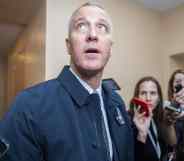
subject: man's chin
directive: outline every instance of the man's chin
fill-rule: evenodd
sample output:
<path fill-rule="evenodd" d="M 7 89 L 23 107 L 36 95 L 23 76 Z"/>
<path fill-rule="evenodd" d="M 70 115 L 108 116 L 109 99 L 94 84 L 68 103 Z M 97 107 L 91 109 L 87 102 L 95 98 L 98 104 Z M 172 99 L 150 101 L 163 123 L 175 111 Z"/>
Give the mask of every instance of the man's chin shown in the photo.
<path fill-rule="evenodd" d="M 79 73 L 84 76 L 87 77 L 92 77 L 103 72 L 103 68 L 95 68 L 87 67 L 89 68 L 81 69 L 80 68 Z"/>

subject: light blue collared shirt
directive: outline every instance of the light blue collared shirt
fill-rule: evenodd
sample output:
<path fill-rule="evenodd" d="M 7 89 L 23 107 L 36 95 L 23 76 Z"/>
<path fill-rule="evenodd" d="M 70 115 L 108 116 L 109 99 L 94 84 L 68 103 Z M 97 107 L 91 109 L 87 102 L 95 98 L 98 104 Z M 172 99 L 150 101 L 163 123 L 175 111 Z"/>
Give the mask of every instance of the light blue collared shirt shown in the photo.
<path fill-rule="evenodd" d="M 100 86 L 95 90 L 93 89 L 84 81 L 73 71 L 71 67 L 69 68 L 72 73 L 78 80 L 82 85 L 89 93 L 90 94 L 94 93 L 98 93 L 98 94 L 100 98 L 100 104 L 103 117 L 105 125 L 106 132 L 108 140 L 109 150 L 111 159 L 112 161 L 113 151 L 112 146 L 112 142 L 110 134 L 109 129 L 107 118 L 107 116 L 104 105 L 102 94 L 102 86 L 100 82 Z"/>

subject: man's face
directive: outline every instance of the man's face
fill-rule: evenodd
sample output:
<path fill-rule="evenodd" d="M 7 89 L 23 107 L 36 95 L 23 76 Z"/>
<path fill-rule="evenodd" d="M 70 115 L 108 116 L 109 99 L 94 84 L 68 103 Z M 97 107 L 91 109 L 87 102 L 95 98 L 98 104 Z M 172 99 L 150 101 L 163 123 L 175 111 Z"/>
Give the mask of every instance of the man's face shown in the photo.
<path fill-rule="evenodd" d="M 109 17 L 105 11 L 97 7 L 91 6 L 86 6 L 81 8 L 73 18 L 69 35 L 69 39 L 66 40 L 68 51 L 71 56 L 71 67 L 76 71 L 80 73 L 82 72 L 87 73 L 85 72 L 90 73 L 90 72 L 95 73 L 100 71 L 101 72 L 108 61 L 109 58 L 111 54 L 112 40 L 111 35 L 112 33 L 111 22 Z"/>

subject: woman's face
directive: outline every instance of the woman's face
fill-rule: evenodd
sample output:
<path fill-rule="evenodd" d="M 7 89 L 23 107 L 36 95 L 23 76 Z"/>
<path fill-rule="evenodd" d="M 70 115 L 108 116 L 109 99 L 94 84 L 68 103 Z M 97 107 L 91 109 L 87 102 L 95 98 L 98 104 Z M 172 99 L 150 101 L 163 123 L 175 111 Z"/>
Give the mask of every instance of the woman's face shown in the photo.
<path fill-rule="evenodd" d="M 158 90 L 156 84 L 152 81 L 146 81 L 142 83 L 141 83 L 139 87 L 139 93 L 138 97 L 142 99 L 150 104 L 151 104 L 152 109 L 156 109 L 154 108 L 158 105 L 159 99 Z"/>
<path fill-rule="evenodd" d="M 184 74 L 182 73 L 177 73 L 174 78 L 173 84 L 173 88 L 175 92 L 175 87 L 179 84 L 181 84 L 184 89 Z"/>

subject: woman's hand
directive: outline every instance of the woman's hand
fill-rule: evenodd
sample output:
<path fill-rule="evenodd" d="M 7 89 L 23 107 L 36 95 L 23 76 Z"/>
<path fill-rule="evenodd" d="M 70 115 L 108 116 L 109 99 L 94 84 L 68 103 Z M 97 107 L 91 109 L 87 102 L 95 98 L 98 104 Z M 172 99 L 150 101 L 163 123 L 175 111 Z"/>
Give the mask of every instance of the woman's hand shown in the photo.
<path fill-rule="evenodd" d="M 163 108 L 163 120 L 166 125 L 171 125 L 175 124 L 175 123 L 177 119 L 180 115 L 180 113 L 176 112 L 170 110 L 165 108 L 164 110 Z"/>
<path fill-rule="evenodd" d="M 182 109 L 182 113 L 181 111 L 180 115 L 177 116 L 177 118 L 180 118 L 184 116 L 184 88 L 182 88 L 182 90 L 176 93 L 174 93 L 174 101 L 178 103 Z"/>
<path fill-rule="evenodd" d="M 175 146 L 177 143 L 177 139 L 175 127 L 175 122 L 176 124 L 177 119 L 180 115 L 180 113 L 176 112 L 173 111 L 166 108 L 164 108 L 163 111 L 163 119 L 159 124 L 160 132 L 162 136 L 163 140 L 165 140 L 166 143 L 171 146 Z"/>
<path fill-rule="evenodd" d="M 146 140 L 148 133 L 150 125 L 150 124 L 152 117 L 153 113 L 152 115 L 152 110 L 153 109 L 149 108 L 149 116 L 145 116 L 145 112 L 141 113 L 140 110 L 141 107 L 139 106 L 138 108 L 134 107 L 134 112 L 133 121 L 138 131 L 137 139 L 142 142 L 145 143 L 146 141 Z"/>
<path fill-rule="evenodd" d="M 179 92 L 175 93 L 174 94 L 174 100 L 178 103 L 183 107 L 184 107 L 184 88 L 182 88 Z"/>

